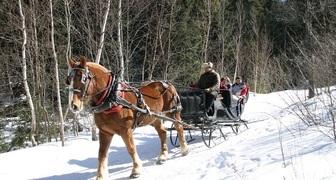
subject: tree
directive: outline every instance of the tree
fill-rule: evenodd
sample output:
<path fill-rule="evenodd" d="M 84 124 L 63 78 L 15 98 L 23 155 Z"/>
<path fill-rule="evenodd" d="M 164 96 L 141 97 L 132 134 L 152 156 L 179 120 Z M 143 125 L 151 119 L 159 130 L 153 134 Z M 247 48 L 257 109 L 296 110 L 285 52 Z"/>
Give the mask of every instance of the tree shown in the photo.
<path fill-rule="evenodd" d="M 235 79 L 237 75 L 238 73 L 239 75 L 239 67 L 241 63 L 241 52 L 243 37 L 244 30 L 243 32 L 244 27 L 245 17 L 244 13 L 243 4 L 241 0 L 239 0 L 236 4 L 237 8 L 236 17 L 238 28 L 237 32 L 235 33 L 234 40 L 236 46 L 235 53 L 235 60 L 236 60 L 235 64 L 235 69 L 233 79 Z"/>
<path fill-rule="evenodd" d="M 110 4 L 111 0 L 108 0 L 104 16 L 103 23 L 101 28 L 100 39 L 98 47 L 98 49 L 95 60 L 96 63 L 99 63 L 100 61 L 101 56 L 104 43 L 105 30 L 108 17 L 110 8 Z"/>
<path fill-rule="evenodd" d="M 53 55 L 54 60 L 55 64 L 55 70 L 56 88 L 57 97 L 58 111 L 60 124 L 59 128 L 62 144 L 63 147 L 64 145 L 64 122 L 62 108 L 60 92 L 59 75 L 58 70 L 59 72 L 58 63 L 57 54 L 56 52 L 54 38 L 54 22 L 53 17 L 54 19 L 53 12 L 53 5 L 52 0 L 49 0 L 50 9 L 51 27 L 51 43 Z"/>
<path fill-rule="evenodd" d="M 21 63 L 22 69 L 22 75 L 24 87 L 26 94 L 28 103 L 30 108 L 31 118 L 31 122 L 30 139 L 32 143 L 33 146 L 37 145 L 36 141 L 35 140 L 36 122 L 35 108 L 33 102 L 30 92 L 30 91 L 27 79 L 27 73 L 26 52 L 27 36 L 25 20 L 25 16 L 23 12 L 23 8 L 21 2 L 21 0 L 18 1 L 19 6 L 19 10 L 21 18 L 22 26 L 21 28 L 23 36 L 22 49 L 22 59 Z"/>
<path fill-rule="evenodd" d="M 124 64 L 123 46 L 122 37 L 122 0 L 119 0 L 118 11 L 118 42 L 118 47 L 119 51 L 118 52 L 120 64 L 121 71 L 120 76 L 121 79 L 119 80 L 123 81 L 125 80 L 124 77 L 124 73 L 125 69 Z"/>
<path fill-rule="evenodd" d="M 206 3 L 207 20 L 205 27 L 204 45 L 203 47 L 204 55 L 204 61 L 207 62 L 208 60 L 208 51 L 209 45 L 210 33 L 212 18 L 212 7 L 211 0 L 206 0 L 205 5 Z"/>

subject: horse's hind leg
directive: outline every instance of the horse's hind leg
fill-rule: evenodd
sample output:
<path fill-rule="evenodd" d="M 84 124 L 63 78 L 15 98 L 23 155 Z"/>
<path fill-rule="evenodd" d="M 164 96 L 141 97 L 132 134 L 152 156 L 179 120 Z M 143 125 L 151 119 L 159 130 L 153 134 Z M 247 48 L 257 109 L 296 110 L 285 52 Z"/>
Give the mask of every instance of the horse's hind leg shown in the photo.
<path fill-rule="evenodd" d="M 165 162 L 167 160 L 168 154 L 168 149 L 166 141 L 166 131 L 165 127 L 164 127 L 161 119 L 157 119 L 153 124 L 153 125 L 158 133 L 160 140 L 161 144 L 161 148 L 160 155 L 159 155 L 157 164 L 161 164 Z"/>
<path fill-rule="evenodd" d="M 107 179 L 108 177 L 108 151 L 113 135 L 109 135 L 101 132 L 100 130 L 99 132 L 99 141 L 100 147 L 99 145 L 98 160 L 97 179 L 98 180 Z"/>
<path fill-rule="evenodd" d="M 130 178 L 138 178 L 140 175 L 140 169 L 142 165 L 142 163 L 137 153 L 137 150 L 134 141 L 133 134 L 131 129 L 127 129 L 126 131 L 120 134 L 126 146 L 127 150 L 131 157 L 133 161 L 133 167 L 132 172 L 130 176 Z"/>

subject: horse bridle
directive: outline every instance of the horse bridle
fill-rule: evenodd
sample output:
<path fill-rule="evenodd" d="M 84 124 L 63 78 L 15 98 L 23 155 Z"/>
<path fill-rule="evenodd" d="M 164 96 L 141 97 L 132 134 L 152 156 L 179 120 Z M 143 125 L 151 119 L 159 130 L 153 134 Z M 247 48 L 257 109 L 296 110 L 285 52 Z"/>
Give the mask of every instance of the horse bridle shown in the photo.
<path fill-rule="evenodd" d="M 82 94 L 82 100 L 88 98 L 87 91 L 92 81 L 92 79 L 96 77 L 97 76 L 99 76 L 107 74 L 111 75 L 111 73 L 110 71 L 102 73 L 97 75 L 93 75 L 90 70 L 88 66 L 86 68 L 82 68 L 76 67 L 72 68 L 72 69 L 67 78 L 67 82 L 66 82 L 70 87 L 69 91 L 72 93 L 76 92 Z M 104 91 L 109 89 L 113 91 L 118 90 L 117 88 L 118 88 L 117 76 L 115 75 L 113 75 L 112 82 L 110 85 L 105 88 L 94 94 L 90 95 L 90 97 L 95 96 L 103 92 Z M 80 89 L 76 88 L 73 87 L 74 78 L 76 75 L 78 71 L 80 71 L 84 72 L 81 76 L 81 82 L 82 86 Z M 86 83 L 88 79 L 90 80 L 88 81 L 90 82 Z M 70 77 L 70 81 L 69 83 L 69 79 Z"/>
<path fill-rule="evenodd" d="M 69 75 L 67 78 L 67 83 L 70 87 L 69 91 L 73 93 L 76 92 L 82 94 L 82 99 L 86 99 L 87 97 L 87 91 L 90 84 L 94 76 L 90 71 L 88 67 L 84 68 L 74 67 L 69 74 Z M 74 79 L 78 71 L 82 71 L 83 72 L 81 75 L 81 82 L 82 86 L 80 89 L 76 88 L 73 87 Z M 86 82 L 88 79 L 90 80 L 88 84 L 86 86 Z M 70 81 L 69 79 L 70 77 Z"/>

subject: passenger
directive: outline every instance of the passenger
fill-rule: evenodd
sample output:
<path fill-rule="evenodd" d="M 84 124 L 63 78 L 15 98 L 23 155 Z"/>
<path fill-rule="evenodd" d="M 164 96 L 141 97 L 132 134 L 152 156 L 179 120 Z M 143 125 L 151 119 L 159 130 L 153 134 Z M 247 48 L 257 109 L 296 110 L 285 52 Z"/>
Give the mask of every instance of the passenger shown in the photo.
<path fill-rule="evenodd" d="M 225 82 L 225 78 L 223 76 L 220 80 L 220 89 L 225 89 L 225 85 L 224 87 Z"/>
<path fill-rule="evenodd" d="M 231 90 L 232 85 L 229 77 L 226 76 L 226 77 L 221 78 L 220 87 L 220 89 L 227 89 Z"/>
<path fill-rule="evenodd" d="M 231 93 L 232 91 L 232 106 L 237 108 L 241 99 L 242 99 L 246 96 L 247 90 L 245 82 L 243 82 L 242 78 L 238 76 L 237 78 L 236 76 L 235 82 L 232 86 Z M 237 109 L 237 114 L 239 117 L 239 113 Z"/>
<path fill-rule="evenodd" d="M 206 112 L 209 112 L 218 94 L 217 90 L 218 90 L 220 82 L 220 77 L 218 73 L 214 70 L 212 69 L 213 65 L 211 62 L 207 62 L 202 64 L 202 68 L 204 68 L 204 72 L 200 77 L 197 84 L 197 88 L 204 89 L 206 97 L 206 105 L 205 103 Z"/>
<path fill-rule="evenodd" d="M 223 106 L 229 108 L 231 107 L 231 104 L 232 100 L 231 93 L 230 94 L 232 84 L 231 83 L 229 77 L 225 76 L 227 77 L 223 77 L 221 78 L 220 89 L 220 94 L 222 98 L 221 101 Z"/>

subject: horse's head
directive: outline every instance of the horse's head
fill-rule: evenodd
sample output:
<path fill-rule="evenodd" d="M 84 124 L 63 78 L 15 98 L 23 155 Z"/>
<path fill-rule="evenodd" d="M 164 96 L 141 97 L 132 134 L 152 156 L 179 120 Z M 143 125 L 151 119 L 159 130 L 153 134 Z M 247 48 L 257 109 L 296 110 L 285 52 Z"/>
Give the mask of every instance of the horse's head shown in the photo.
<path fill-rule="evenodd" d="M 83 108 L 83 102 L 85 102 L 89 96 L 88 92 L 89 90 L 89 85 L 91 81 L 93 76 L 90 71 L 88 66 L 87 65 L 87 61 L 85 57 L 81 57 L 79 61 L 80 62 L 76 62 L 70 58 L 69 59 L 69 64 L 71 68 L 72 68 L 70 73 L 67 78 L 67 83 L 69 86 L 69 105 L 70 109 L 74 112 L 78 112 L 82 110 Z"/>
<path fill-rule="evenodd" d="M 111 81 L 115 82 L 113 77 L 112 79 L 111 74 L 107 69 L 100 65 L 96 63 L 91 62 L 87 62 L 86 58 L 83 56 L 76 62 L 70 58 L 69 60 L 69 64 L 72 69 L 70 73 L 67 78 L 67 83 L 69 86 L 69 105 L 70 109 L 74 112 L 78 112 L 83 110 L 84 104 L 90 101 L 94 106 L 100 103 L 102 98 L 106 95 L 107 90 L 112 86 Z"/>

